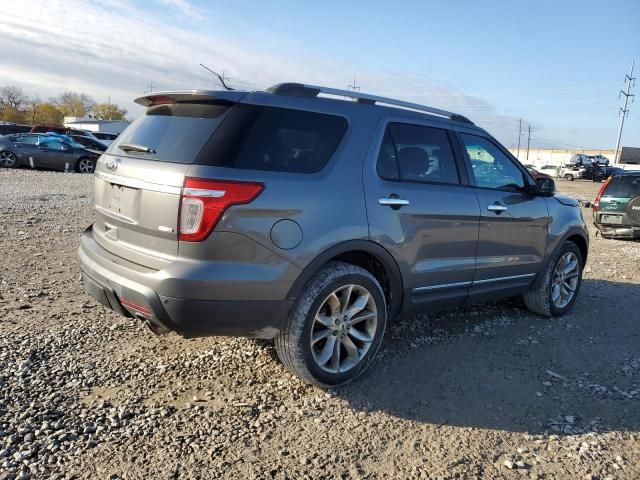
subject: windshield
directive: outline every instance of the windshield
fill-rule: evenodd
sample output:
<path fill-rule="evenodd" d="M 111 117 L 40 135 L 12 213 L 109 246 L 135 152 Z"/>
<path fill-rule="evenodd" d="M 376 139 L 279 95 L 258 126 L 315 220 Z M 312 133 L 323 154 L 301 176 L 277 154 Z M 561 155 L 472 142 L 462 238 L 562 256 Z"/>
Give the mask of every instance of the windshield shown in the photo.
<path fill-rule="evenodd" d="M 184 103 L 166 104 L 149 107 L 146 112 L 132 123 L 118 138 L 114 144 L 110 147 L 109 152 L 119 155 L 179 163 L 192 163 L 204 145 L 222 120 L 232 104 L 228 102 L 217 101 L 204 103 Z M 148 147 L 149 153 L 125 147 L 129 145 Z"/>

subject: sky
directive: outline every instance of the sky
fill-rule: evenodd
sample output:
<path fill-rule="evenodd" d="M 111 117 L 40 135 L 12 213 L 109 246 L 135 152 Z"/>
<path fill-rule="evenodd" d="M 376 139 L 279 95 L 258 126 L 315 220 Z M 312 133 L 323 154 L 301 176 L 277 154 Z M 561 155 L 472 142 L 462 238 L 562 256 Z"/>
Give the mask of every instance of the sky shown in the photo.
<path fill-rule="evenodd" d="M 361 91 L 435 106 L 466 115 L 510 147 L 518 144 L 519 119 L 523 122 L 521 144 L 526 146 L 528 126 L 532 128 L 531 143 L 533 147 L 612 149 L 615 145 L 622 99 L 618 95 L 633 60 L 640 71 L 640 1 L 636 0 L 538 0 L 534 2 L 456 0 L 337 1 L 147 0 L 0 0 L 0 85 L 19 85 L 27 94 L 46 99 L 65 90 L 83 91 L 99 102 L 110 100 L 128 109 L 130 119 L 143 112 L 132 100 L 152 88 L 160 90 L 220 87 L 214 77 L 199 66 L 199 62 L 225 74 L 231 86 L 240 89 L 263 89 L 280 82 L 291 81 L 345 88 L 355 80 Z M 640 147 L 640 102 L 631 103 L 623 134 L 622 145 Z"/>

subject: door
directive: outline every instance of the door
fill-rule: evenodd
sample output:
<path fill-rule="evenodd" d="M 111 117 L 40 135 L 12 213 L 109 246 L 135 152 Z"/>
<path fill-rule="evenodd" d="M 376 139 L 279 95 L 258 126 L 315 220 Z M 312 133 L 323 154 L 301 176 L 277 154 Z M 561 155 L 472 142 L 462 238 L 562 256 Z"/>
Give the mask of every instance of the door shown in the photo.
<path fill-rule="evenodd" d="M 461 170 L 462 164 L 454 156 L 451 144 L 451 134 L 444 129 L 428 126 L 389 121 L 381 126 L 375 148 L 371 150 L 365 166 L 364 176 L 365 194 L 371 240 L 380 244 L 388 250 L 396 260 L 402 273 L 406 306 L 423 306 L 428 303 L 433 306 L 462 304 L 465 300 L 474 276 L 476 247 L 479 225 L 479 204 L 473 189 L 464 183 L 466 178 Z"/>
<path fill-rule="evenodd" d="M 516 164 L 496 143 L 486 137 L 462 133 L 458 135 L 462 143 L 464 156 L 469 167 L 470 179 L 480 204 L 480 221 L 474 282 L 470 295 L 481 296 L 488 292 L 504 291 L 504 295 L 509 294 L 508 290 L 520 291 L 527 288 L 534 279 L 540 268 L 545 252 L 549 222 L 546 200 L 531 193 L 524 168 Z"/>
<path fill-rule="evenodd" d="M 32 166 L 36 166 L 36 159 L 38 156 L 39 151 L 36 145 L 39 139 L 39 135 L 26 134 L 22 135 L 16 135 L 12 140 L 16 155 L 19 157 L 20 164 Z"/>
<path fill-rule="evenodd" d="M 37 166 L 59 170 L 73 170 L 75 166 L 75 162 L 72 149 L 68 145 L 57 139 L 49 139 L 45 137 L 39 143 L 39 149 Z"/>

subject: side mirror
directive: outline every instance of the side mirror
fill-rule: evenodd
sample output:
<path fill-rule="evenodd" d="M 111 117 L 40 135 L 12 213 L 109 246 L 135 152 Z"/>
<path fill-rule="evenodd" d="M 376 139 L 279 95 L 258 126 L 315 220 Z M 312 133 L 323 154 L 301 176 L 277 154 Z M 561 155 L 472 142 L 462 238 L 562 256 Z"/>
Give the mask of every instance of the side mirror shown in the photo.
<path fill-rule="evenodd" d="M 542 177 L 544 178 L 537 178 L 535 185 L 535 194 L 541 196 L 551 196 L 555 193 L 556 189 L 554 180 L 550 178 Z"/>

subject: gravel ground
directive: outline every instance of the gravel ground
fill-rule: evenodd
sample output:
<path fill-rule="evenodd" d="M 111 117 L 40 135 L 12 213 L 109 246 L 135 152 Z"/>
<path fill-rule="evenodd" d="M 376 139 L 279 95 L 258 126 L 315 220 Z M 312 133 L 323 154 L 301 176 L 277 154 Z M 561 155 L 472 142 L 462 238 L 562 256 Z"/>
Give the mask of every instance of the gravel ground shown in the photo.
<path fill-rule="evenodd" d="M 571 314 L 559 319 L 546 319 L 530 314 L 518 298 L 427 315 L 391 324 L 377 360 L 367 375 L 345 388 L 327 392 L 304 384 L 283 369 L 269 343 L 230 338 L 182 339 L 173 334 L 157 337 L 136 322 L 116 316 L 82 293 L 76 250 L 80 233 L 92 220 L 92 177 L 25 170 L 0 170 L 0 251 L 3 255 L 0 271 L 0 478 L 207 478 L 551 478 L 590 479 L 640 478 L 640 243 L 605 240 L 591 232 L 591 252 L 580 296 Z M 559 190 L 592 201 L 598 184 L 559 181 Z"/>

